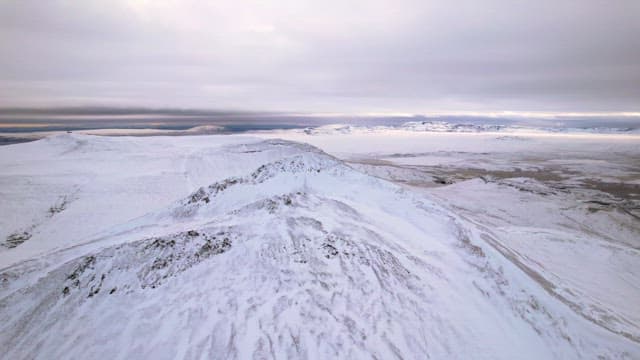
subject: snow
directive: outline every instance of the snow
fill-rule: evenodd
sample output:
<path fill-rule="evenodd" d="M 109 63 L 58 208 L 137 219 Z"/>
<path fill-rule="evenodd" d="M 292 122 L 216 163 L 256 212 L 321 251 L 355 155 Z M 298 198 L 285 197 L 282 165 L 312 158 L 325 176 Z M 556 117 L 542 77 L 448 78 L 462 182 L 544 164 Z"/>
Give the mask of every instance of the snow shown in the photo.
<path fill-rule="evenodd" d="M 395 125 L 383 125 L 373 126 L 341 124 L 333 124 L 312 128 L 304 129 L 304 133 L 314 135 L 323 134 L 346 134 L 391 131 L 416 132 L 445 133 L 507 133 L 502 137 L 507 138 L 514 137 L 509 133 L 526 133 L 543 135 L 556 134 L 631 134 L 636 135 L 640 133 L 640 128 L 636 127 L 594 127 L 546 126 L 518 125 L 507 125 L 501 124 L 479 123 L 452 122 L 432 120 L 424 121 L 411 121 Z M 485 122 L 489 120 L 485 118 Z"/>
<path fill-rule="evenodd" d="M 503 140 L 491 134 L 395 132 L 371 130 L 364 133 L 344 132 L 311 135 L 296 131 L 262 133 L 249 136 L 112 137 L 66 134 L 28 143 L 0 147 L 0 239 L 25 232 L 31 236 L 16 247 L 0 249 L 0 344 L 4 358 L 367 358 L 446 358 L 505 359 L 636 358 L 640 356 L 638 307 L 640 274 L 635 234 L 625 227 L 610 233 L 611 240 L 601 236 L 612 223 L 594 212 L 588 229 L 576 227 L 575 221 L 584 221 L 585 207 L 565 210 L 566 194 L 530 179 L 470 180 L 435 188 L 407 186 L 401 180 L 420 180 L 425 169 L 411 166 L 460 166 L 490 161 L 488 168 L 511 169 L 517 152 L 537 147 L 547 154 L 560 148 L 578 155 L 581 150 L 600 151 L 612 145 L 598 137 L 532 137 L 531 141 Z M 624 138 L 614 146 L 617 152 L 634 152 L 636 140 Z M 357 158 L 381 163 L 357 164 L 343 161 Z M 397 158 L 421 160 L 396 164 Z M 634 170 L 619 168 L 621 177 Z M 595 164 L 586 171 L 598 171 L 602 165 Z M 382 178 L 393 174 L 395 183 Z"/>
<path fill-rule="evenodd" d="M 554 192 L 545 185 L 528 180 L 519 182 L 519 187 L 505 189 L 501 182 L 487 184 L 479 180 L 464 182 L 430 191 L 454 206 L 462 214 L 491 227 L 491 232 L 495 239 L 523 264 L 553 285 L 552 292 L 560 296 L 580 313 L 610 329 L 636 338 L 640 332 L 640 313 L 633 299 L 640 299 L 639 232 L 631 227 L 622 227 L 624 217 L 620 214 L 610 214 L 606 217 L 601 214 L 588 212 L 583 205 L 573 206 L 569 196 L 563 193 L 540 196 L 541 191 Z"/>

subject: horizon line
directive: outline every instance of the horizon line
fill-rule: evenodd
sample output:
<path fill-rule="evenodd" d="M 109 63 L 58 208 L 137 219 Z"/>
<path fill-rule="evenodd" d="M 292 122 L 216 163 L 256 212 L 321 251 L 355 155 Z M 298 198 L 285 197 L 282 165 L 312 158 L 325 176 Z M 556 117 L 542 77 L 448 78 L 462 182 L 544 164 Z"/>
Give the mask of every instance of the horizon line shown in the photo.
<path fill-rule="evenodd" d="M 70 106 L 48 107 L 41 106 L 27 107 L 0 107 L 0 116 L 15 115 L 63 115 L 92 116 L 109 115 L 113 116 L 140 115 L 170 115 L 193 116 L 253 116 L 257 115 L 266 116 L 296 116 L 319 117 L 334 117 L 338 116 L 353 117 L 432 117 L 455 116 L 466 117 L 471 116 L 495 118 L 506 117 L 550 118 L 581 117 L 640 117 L 640 112 L 632 111 L 527 111 L 509 110 L 487 111 L 428 111 L 420 112 L 382 111 L 368 112 L 364 111 L 358 112 L 333 112 L 258 110 L 225 109 L 205 108 L 163 107 L 126 106 Z"/>

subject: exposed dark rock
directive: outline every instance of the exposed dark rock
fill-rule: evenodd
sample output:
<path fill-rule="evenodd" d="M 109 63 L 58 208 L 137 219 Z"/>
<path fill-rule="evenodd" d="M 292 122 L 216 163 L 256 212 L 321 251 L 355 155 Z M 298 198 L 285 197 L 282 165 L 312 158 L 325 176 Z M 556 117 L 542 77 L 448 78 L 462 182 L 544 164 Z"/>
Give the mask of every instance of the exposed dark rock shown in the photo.
<path fill-rule="evenodd" d="M 26 232 L 17 232 L 12 234 L 7 237 L 5 243 L 1 245 L 7 248 L 14 248 L 18 246 L 31 238 L 31 234 L 25 231 Z"/>
<path fill-rule="evenodd" d="M 322 248 L 326 251 L 325 256 L 327 258 L 331 258 L 336 256 L 340 253 L 339 252 L 333 245 L 326 243 L 322 245 Z"/>

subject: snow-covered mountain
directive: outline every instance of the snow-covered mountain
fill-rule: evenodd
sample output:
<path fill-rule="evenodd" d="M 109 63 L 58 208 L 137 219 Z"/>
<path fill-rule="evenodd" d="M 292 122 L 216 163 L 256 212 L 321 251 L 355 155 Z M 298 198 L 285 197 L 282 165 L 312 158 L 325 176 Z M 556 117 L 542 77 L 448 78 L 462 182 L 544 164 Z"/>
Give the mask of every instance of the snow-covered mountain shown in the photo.
<path fill-rule="evenodd" d="M 355 170 L 344 162 L 309 145 L 286 141 L 230 136 L 127 138 L 62 135 L 31 143 L 0 147 L 2 175 L 0 235 L 8 240 L 0 253 L 0 357 L 8 359 L 47 358 L 311 358 L 506 359 L 637 358 L 640 354 L 639 333 L 632 327 L 606 327 L 576 311 L 553 291 L 554 285 L 511 260 L 496 244 L 493 233 L 440 204 L 438 200 Z"/>

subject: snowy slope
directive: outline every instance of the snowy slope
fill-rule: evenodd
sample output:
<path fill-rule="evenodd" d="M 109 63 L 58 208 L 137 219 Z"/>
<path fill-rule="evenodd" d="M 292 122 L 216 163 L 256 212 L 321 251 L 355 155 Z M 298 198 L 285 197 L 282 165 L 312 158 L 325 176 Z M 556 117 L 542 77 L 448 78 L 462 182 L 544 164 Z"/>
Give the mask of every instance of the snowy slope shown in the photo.
<path fill-rule="evenodd" d="M 447 133 L 404 131 L 379 131 L 372 129 L 368 132 L 300 134 L 291 131 L 260 135 L 282 137 L 311 143 L 348 161 L 360 171 L 407 186 L 412 190 L 438 197 L 439 203 L 481 227 L 491 236 L 485 238 L 543 286 L 583 316 L 612 331 L 638 341 L 640 334 L 640 217 L 640 162 L 640 136 L 627 134 L 568 134 L 520 133 L 510 137 L 489 133 Z"/>
<path fill-rule="evenodd" d="M 198 187 L 228 176 L 245 173 L 290 150 L 284 147 L 276 147 L 264 153 L 246 152 L 240 146 L 226 152 L 225 147 L 232 144 L 244 144 L 259 141 L 245 137 L 226 136 L 208 137 L 160 137 L 140 138 L 83 136 L 65 134 L 30 143 L 0 147 L 0 196 L 2 200 L 0 222 L 0 240 L 15 234 L 28 233 L 29 240 L 8 252 L 0 245 L 0 264 L 5 265 L 57 248 L 61 248 L 81 242 L 101 231 L 156 209 L 165 207 L 175 200 L 186 196 Z"/>
<path fill-rule="evenodd" d="M 487 238 L 522 268 L 531 273 L 555 295 L 585 317 L 618 334 L 640 341 L 640 314 L 637 301 L 640 297 L 640 230 L 631 223 L 638 220 L 620 211 L 603 209 L 597 210 L 589 203 L 575 203 L 568 191 L 560 191 L 530 179 L 514 179 L 504 180 L 472 180 L 429 191 L 457 209 L 458 214 L 481 224 L 493 238 Z"/>
<path fill-rule="evenodd" d="M 539 359 L 544 358 L 637 358 L 640 354 L 638 342 L 589 320 L 547 290 L 519 265 L 489 244 L 495 234 L 429 197 L 362 173 L 309 145 L 277 140 L 217 136 L 170 138 L 117 138 L 68 135 L 0 148 L 3 184 L 1 212 L 44 216 L 10 216 L 1 223 L 4 236 L 29 228 L 31 238 L 0 253 L 0 346 L 6 359 L 37 358 L 413 358 Z M 69 200 L 62 206 L 56 199 L 69 192 Z"/>

